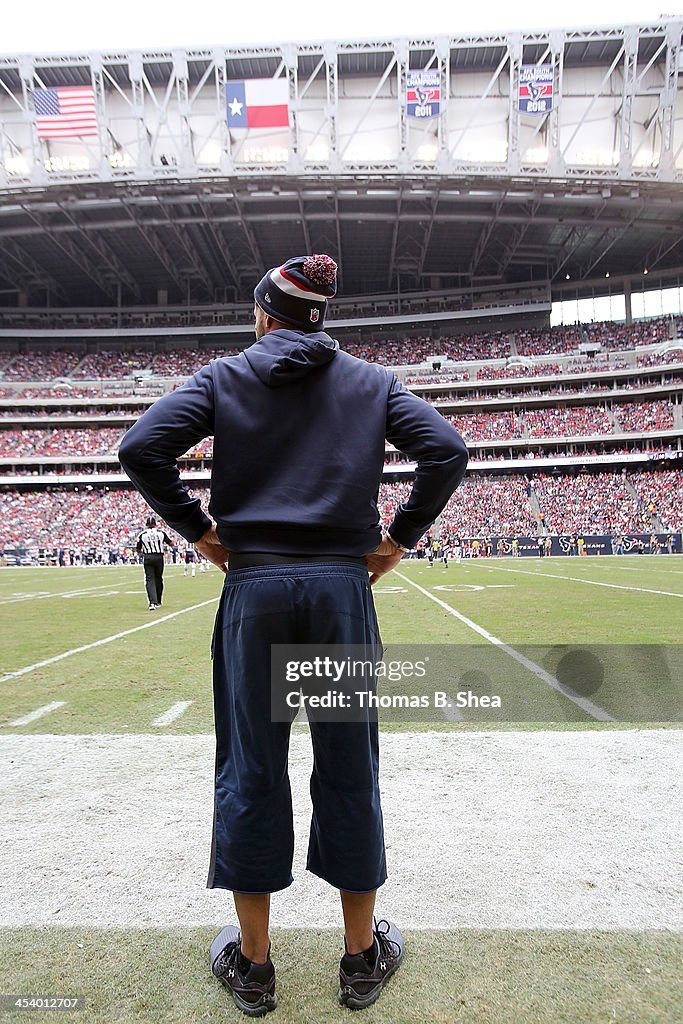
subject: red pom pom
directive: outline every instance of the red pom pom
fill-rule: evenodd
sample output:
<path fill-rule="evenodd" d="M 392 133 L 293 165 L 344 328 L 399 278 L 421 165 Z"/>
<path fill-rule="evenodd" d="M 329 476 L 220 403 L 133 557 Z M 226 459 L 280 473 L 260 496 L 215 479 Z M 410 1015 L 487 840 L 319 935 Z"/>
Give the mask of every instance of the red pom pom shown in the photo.
<path fill-rule="evenodd" d="M 304 262 L 302 270 L 307 279 L 319 286 L 331 285 L 334 282 L 337 271 L 337 265 L 333 259 L 327 255 L 323 254 L 316 254 L 308 256 Z"/>

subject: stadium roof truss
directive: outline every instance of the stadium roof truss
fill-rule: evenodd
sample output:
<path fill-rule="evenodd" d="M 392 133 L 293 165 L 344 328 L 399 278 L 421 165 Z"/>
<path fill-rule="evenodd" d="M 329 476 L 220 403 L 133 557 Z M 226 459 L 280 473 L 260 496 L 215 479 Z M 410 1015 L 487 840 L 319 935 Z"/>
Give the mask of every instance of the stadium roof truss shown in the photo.
<path fill-rule="evenodd" d="M 42 288 L 54 302 L 146 303 L 156 287 L 183 301 L 244 300 L 258 273 L 294 250 L 327 250 L 341 258 L 346 294 L 503 282 L 603 276 L 606 265 L 620 275 L 683 265 L 683 91 L 680 87 L 683 19 L 664 18 L 657 24 L 455 37 L 313 43 L 146 52 L 0 56 L 0 284 L 32 295 Z M 97 133 L 86 137 L 44 137 L 35 107 L 35 91 L 91 88 Z M 272 128 L 231 126 L 226 87 L 275 80 L 286 99 L 285 123 Z"/>
<path fill-rule="evenodd" d="M 1 186 L 38 185 L 63 181 L 110 181 L 271 175 L 296 176 L 383 174 L 584 177 L 683 180 L 683 104 L 678 87 L 683 20 L 669 19 L 650 25 L 428 39 L 412 39 L 108 54 L 0 56 Z M 93 87 L 99 134 L 92 138 L 40 139 L 32 97 L 36 88 Z M 282 128 L 229 128 L 225 86 L 229 81 L 281 79 L 287 83 L 290 126 Z M 416 114 L 407 98 L 410 73 L 434 71 L 438 94 L 431 109 Z M 524 88 L 522 68 L 543 67 L 552 86 L 534 106 Z"/>

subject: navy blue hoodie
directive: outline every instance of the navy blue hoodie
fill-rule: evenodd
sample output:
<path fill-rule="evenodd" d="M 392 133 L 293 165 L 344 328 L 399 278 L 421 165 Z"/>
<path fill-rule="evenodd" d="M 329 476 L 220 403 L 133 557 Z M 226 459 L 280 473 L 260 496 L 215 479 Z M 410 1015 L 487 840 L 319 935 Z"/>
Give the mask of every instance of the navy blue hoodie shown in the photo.
<path fill-rule="evenodd" d="M 196 542 L 211 524 L 196 498 L 191 498 L 180 480 L 176 459 L 203 438 L 214 435 L 210 509 L 222 544 L 230 551 L 363 556 L 376 548 L 382 536 L 376 502 L 383 468 L 386 438 L 418 464 L 411 499 L 398 509 L 390 531 L 394 540 L 411 548 L 434 521 L 463 477 L 469 456 L 460 434 L 429 404 L 407 391 L 386 368 L 351 357 L 327 334 L 284 329 L 270 332 L 238 356 L 214 360 L 197 372 L 186 384 L 156 402 L 125 435 L 118 453 L 122 467 L 153 509 L 186 540 Z"/>

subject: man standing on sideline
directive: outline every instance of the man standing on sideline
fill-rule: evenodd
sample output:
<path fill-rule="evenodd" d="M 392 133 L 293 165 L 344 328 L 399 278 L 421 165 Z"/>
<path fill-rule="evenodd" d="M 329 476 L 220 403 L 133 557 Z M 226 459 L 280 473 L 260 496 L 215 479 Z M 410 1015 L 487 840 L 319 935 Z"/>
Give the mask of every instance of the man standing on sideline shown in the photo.
<path fill-rule="evenodd" d="M 163 530 L 157 528 L 155 517 L 148 517 L 146 521 L 146 529 L 139 535 L 136 547 L 137 553 L 142 553 L 145 576 L 145 584 L 149 603 L 147 609 L 152 610 L 161 607 L 163 590 L 164 553 L 164 545 L 172 545 L 172 541 Z"/>
<path fill-rule="evenodd" d="M 268 271 L 253 291 L 256 343 L 237 356 L 213 360 L 180 388 L 157 401 L 125 435 L 119 454 L 122 467 L 158 514 L 212 562 L 227 572 L 214 629 L 213 667 L 216 744 L 214 827 L 208 887 L 232 890 L 240 927 L 225 927 L 211 946 L 211 968 L 246 1014 L 260 1015 L 276 1007 L 275 969 L 270 958 L 269 918 L 271 894 L 290 886 L 294 838 L 287 760 L 291 723 L 271 720 L 270 645 L 292 643 L 377 645 L 380 639 L 370 586 L 398 564 L 435 520 L 464 476 L 469 454 L 459 434 L 432 406 L 410 393 L 387 368 L 351 357 L 323 329 L 328 300 L 336 294 L 336 264 L 328 255 L 300 256 Z M 396 925 L 374 918 L 376 889 L 387 879 L 379 781 L 378 723 L 369 719 L 359 722 L 310 722 L 314 759 L 311 787 L 313 810 L 307 868 L 340 891 L 345 930 L 345 952 L 340 961 L 339 1002 L 356 1009 L 372 1004 L 403 959 L 403 939 Z M 389 530 L 383 534 L 376 505 L 387 439 L 417 464 L 411 496 L 397 510 Z M 177 458 L 209 434 L 215 438 L 209 519 L 180 482 Z"/>

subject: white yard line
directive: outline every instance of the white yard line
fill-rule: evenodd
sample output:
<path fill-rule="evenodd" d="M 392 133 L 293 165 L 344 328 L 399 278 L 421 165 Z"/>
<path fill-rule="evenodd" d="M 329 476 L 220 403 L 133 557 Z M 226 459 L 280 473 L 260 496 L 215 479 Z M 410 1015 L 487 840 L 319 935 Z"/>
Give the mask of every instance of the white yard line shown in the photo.
<path fill-rule="evenodd" d="M 562 580 L 576 582 L 600 587 L 653 594 L 663 596 L 668 596 L 678 598 L 683 598 L 683 593 L 669 592 L 655 589 L 632 586 L 622 585 L 600 581 L 589 580 L 584 578 L 546 573 L 535 570 L 527 570 L 515 569 L 502 566 L 490 566 L 491 569 L 495 570 Z"/>
<path fill-rule="evenodd" d="M 111 580 L 105 584 L 89 587 L 82 587 L 69 591 L 61 591 L 50 593 L 41 592 L 39 593 L 26 593 L 18 596 L 0 600 L 0 605 L 5 605 L 20 602 L 62 597 L 69 597 L 79 595 L 86 596 L 94 591 L 111 588 L 112 584 L 119 585 L 123 583 L 125 579 Z"/>
<path fill-rule="evenodd" d="M 20 717 L 5 725 L 5 727 L 23 726 L 31 723 L 62 706 L 67 702 L 64 701 L 54 701 Z"/>
<path fill-rule="evenodd" d="M 169 725 L 183 714 L 190 706 L 193 702 L 190 700 L 178 702 L 174 704 L 158 717 L 151 722 L 152 726 L 157 727 L 164 727 Z"/>
<path fill-rule="evenodd" d="M 680 838 L 683 828 L 680 770 L 683 730 L 595 730 L 561 732 L 406 732 L 381 734 L 380 774 L 389 877 L 379 894 L 378 909 L 407 929 L 574 929 L 683 931 L 683 896 L 680 869 Z M 205 888 L 211 845 L 215 740 L 211 735 L 176 736 L 157 732 L 152 735 L 64 735 L 0 734 L 0 848 L 7 851 L 0 874 L 0 927 L 150 928 L 176 926 L 220 929 L 229 909 L 229 893 Z M 305 869 L 311 814 L 309 783 L 313 757 L 308 733 L 292 734 L 289 758 L 295 833 L 294 885 L 272 897 L 274 928 L 339 928 L 341 923 L 338 892 Z"/>
<path fill-rule="evenodd" d="M 597 705 L 562 683 L 553 675 L 515 649 L 502 641 L 491 633 L 415 582 L 398 571 L 394 570 L 398 576 L 441 607 L 479 635 L 522 665 L 543 682 L 568 699 L 597 721 L 614 721 L 613 717 Z"/>
<path fill-rule="evenodd" d="M 16 678 L 88 650 L 111 643 L 124 637 L 146 629 L 152 628 L 186 613 L 193 611 L 218 602 L 219 596 L 149 621 L 141 625 L 112 635 L 93 642 L 67 651 L 14 671 L 5 673 L 0 678 L 0 683 L 12 678 Z"/>

